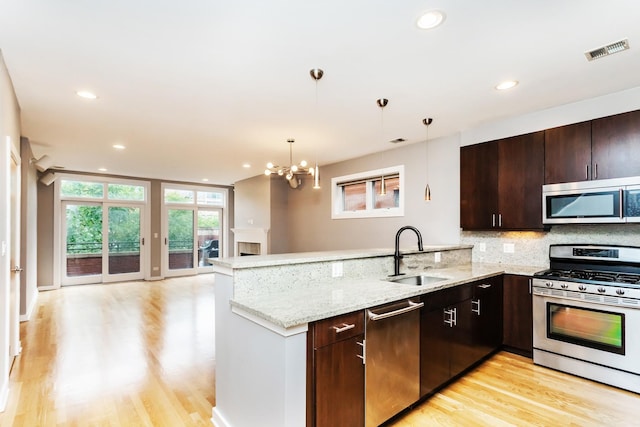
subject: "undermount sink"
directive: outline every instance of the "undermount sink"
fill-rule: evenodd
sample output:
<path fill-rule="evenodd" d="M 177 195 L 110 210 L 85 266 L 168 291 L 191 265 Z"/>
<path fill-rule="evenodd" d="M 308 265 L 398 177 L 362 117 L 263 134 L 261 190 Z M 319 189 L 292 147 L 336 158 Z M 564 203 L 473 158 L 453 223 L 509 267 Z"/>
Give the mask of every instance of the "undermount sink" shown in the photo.
<path fill-rule="evenodd" d="M 401 276 L 390 278 L 384 279 L 387 281 L 398 283 L 420 286 L 427 285 L 442 281 L 447 280 L 447 278 L 439 277 L 424 275 L 416 275 L 414 276 Z"/>

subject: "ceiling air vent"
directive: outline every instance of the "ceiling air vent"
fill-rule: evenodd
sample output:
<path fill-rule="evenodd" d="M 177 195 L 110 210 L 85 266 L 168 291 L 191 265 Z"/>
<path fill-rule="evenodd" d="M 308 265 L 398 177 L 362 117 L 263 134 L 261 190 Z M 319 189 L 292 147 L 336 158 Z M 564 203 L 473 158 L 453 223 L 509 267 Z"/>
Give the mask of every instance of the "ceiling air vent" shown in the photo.
<path fill-rule="evenodd" d="M 393 144 L 396 144 L 406 141 L 404 138 L 398 138 L 394 139 L 390 141 L 389 142 Z"/>
<path fill-rule="evenodd" d="M 596 49 L 584 53 L 589 61 L 597 59 L 619 52 L 629 49 L 628 39 L 624 39 Z"/>

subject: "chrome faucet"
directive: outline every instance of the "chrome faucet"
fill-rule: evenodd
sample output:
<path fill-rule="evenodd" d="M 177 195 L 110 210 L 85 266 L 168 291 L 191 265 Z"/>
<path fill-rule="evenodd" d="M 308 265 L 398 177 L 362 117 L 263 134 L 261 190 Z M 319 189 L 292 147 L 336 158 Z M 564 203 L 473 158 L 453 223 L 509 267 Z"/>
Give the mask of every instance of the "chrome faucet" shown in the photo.
<path fill-rule="evenodd" d="M 399 246 L 400 236 L 403 231 L 408 229 L 414 231 L 417 236 L 418 240 L 418 247 L 419 251 L 423 251 L 423 245 L 422 238 L 421 234 L 418 229 L 412 226 L 402 226 L 396 234 L 395 241 L 394 264 L 394 272 L 393 276 L 397 276 L 401 275 L 399 271 L 400 269 L 400 260 L 404 257 L 400 253 Z"/>

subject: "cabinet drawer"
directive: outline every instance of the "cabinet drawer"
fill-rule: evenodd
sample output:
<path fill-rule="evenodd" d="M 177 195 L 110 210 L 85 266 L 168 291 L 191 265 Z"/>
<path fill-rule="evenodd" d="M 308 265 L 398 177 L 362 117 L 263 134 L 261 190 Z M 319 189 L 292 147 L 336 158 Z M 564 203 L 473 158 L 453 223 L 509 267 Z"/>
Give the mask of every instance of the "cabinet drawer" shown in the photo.
<path fill-rule="evenodd" d="M 334 317 L 316 322 L 314 326 L 314 347 L 317 348 L 359 335 L 364 333 L 364 311 L 359 311 Z"/>

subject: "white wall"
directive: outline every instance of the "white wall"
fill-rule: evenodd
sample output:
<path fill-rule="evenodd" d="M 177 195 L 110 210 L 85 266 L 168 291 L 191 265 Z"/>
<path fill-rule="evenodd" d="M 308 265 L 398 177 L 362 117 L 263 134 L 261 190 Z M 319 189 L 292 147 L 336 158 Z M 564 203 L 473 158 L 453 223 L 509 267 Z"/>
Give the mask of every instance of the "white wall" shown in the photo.
<path fill-rule="evenodd" d="M 311 180 L 289 194 L 289 218 L 290 248 L 291 252 L 369 248 L 393 248 L 396 231 L 402 226 L 411 225 L 420 229 L 425 244 L 456 244 L 459 240 L 459 140 L 458 135 L 429 141 L 428 151 L 424 142 L 402 145 L 384 152 L 326 166 L 320 168 L 321 190 L 313 190 Z M 331 178 L 397 165 L 405 165 L 405 217 L 331 220 Z M 405 232 L 401 245 L 411 247 L 416 245 L 416 237 Z M 433 201 L 425 202 L 424 193 L 428 172 Z"/>
<path fill-rule="evenodd" d="M 11 181 L 9 177 L 11 156 L 11 151 L 20 153 L 20 111 L 9 73 L 5 64 L 1 50 L 0 53 L 0 410 L 4 410 L 8 394 L 10 360 L 9 353 L 9 313 L 10 249 L 11 245 L 10 238 L 10 190 L 9 185 Z"/>

